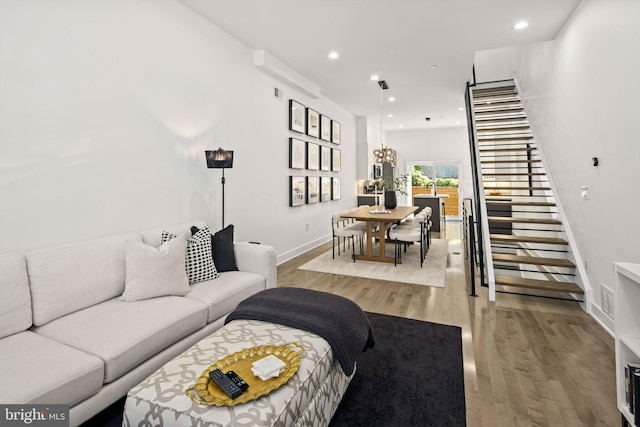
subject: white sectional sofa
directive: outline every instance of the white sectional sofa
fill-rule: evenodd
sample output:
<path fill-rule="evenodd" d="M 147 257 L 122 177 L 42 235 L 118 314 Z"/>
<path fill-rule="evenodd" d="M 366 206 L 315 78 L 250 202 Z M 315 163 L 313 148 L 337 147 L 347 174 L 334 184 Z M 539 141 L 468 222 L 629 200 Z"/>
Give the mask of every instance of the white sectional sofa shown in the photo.
<path fill-rule="evenodd" d="M 125 241 L 132 241 L 160 247 L 162 230 L 191 237 L 191 226 L 205 227 L 204 221 L 190 223 L 127 234 L 19 254 L 0 254 L 0 404 L 23 404 L 54 403 L 69 404 L 71 425 L 77 425 L 87 420 L 123 396 L 134 386 L 165 363 L 204 337 L 222 327 L 226 316 L 241 300 L 262 290 L 276 286 L 276 254 L 271 246 L 236 241 L 234 248 L 238 271 L 221 272 L 216 279 L 192 284 L 187 296 L 163 296 L 135 301 L 119 300 L 125 289 Z"/>

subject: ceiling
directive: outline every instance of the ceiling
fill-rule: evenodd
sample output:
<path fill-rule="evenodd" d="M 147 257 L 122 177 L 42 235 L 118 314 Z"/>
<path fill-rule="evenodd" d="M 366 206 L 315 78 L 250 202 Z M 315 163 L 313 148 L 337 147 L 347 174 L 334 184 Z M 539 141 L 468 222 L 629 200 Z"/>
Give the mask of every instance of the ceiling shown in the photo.
<path fill-rule="evenodd" d="M 381 114 L 381 88 L 369 77 L 375 73 L 391 87 L 384 91 L 384 128 L 388 130 L 464 126 L 465 118 L 463 109 L 465 84 L 471 78 L 474 55 L 477 51 L 554 39 L 581 0 L 259 0 L 180 0 L 187 6 L 255 50 L 264 49 L 319 87 L 321 94 L 355 115 L 379 119 Z M 512 29 L 515 22 L 526 20 L 530 25 L 524 30 Z M 328 58 L 330 51 L 337 51 L 340 56 L 335 61 Z M 390 96 L 397 98 L 393 103 L 386 100 Z"/>

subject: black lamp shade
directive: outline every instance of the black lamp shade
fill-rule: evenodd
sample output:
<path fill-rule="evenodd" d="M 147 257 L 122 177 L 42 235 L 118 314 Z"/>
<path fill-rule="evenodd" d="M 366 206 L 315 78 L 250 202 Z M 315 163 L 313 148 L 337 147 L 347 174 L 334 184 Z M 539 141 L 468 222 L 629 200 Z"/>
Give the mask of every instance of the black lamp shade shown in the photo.
<path fill-rule="evenodd" d="M 205 150 L 207 165 L 208 168 L 233 168 L 233 158 L 234 152 L 226 150 L 220 148 L 217 150 Z"/>

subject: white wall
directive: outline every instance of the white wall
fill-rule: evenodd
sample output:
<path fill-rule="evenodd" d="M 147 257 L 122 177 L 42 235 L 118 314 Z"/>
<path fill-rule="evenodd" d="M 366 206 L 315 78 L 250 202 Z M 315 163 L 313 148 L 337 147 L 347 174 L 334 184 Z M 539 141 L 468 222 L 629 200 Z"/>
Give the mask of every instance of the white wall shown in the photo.
<path fill-rule="evenodd" d="M 524 95 L 527 109 L 548 163 L 548 170 L 556 186 L 558 196 L 576 240 L 579 253 L 589 264 L 587 277 L 593 292 L 594 314 L 606 327 L 612 328 L 612 320 L 600 311 L 600 285 L 615 289 L 613 261 L 640 262 L 640 228 L 636 219 L 640 204 L 637 194 L 640 152 L 638 121 L 640 90 L 637 81 L 640 58 L 637 52 L 640 45 L 640 2 L 633 0 L 583 0 L 554 42 L 498 51 L 479 53 L 476 58 L 476 73 L 478 82 L 516 77 Z M 580 186 L 589 186 L 590 200 L 580 198 Z M 599 157 L 599 167 L 592 166 L 591 157 Z"/>
<path fill-rule="evenodd" d="M 466 127 L 455 127 L 451 128 L 441 128 L 422 130 L 390 131 L 386 133 L 387 145 L 397 151 L 398 158 L 396 172 L 396 176 L 405 173 L 411 173 L 406 164 L 414 162 L 439 161 L 460 164 L 460 198 L 472 197 L 473 191 L 469 151 L 469 141 Z M 403 203 L 410 203 L 407 196 Z M 398 195 L 400 201 L 404 196 Z M 465 101 L 462 94 L 461 102 Z"/>
<path fill-rule="evenodd" d="M 215 229 L 221 226 L 220 187 L 221 170 L 207 169 L 203 150 L 221 147 L 235 151 L 234 168 L 226 171 L 226 223 L 236 225 L 236 240 L 254 240 L 275 246 L 281 261 L 330 236 L 330 212 L 356 205 L 355 117 L 327 99 L 312 100 L 254 67 L 250 49 L 175 0 L 31 2 L 4 0 L 0 4 L 0 228 L 0 252 L 25 250 L 203 218 Z M 291 97 L 342 123 L 342 200 L 293 208 L 288 207 L 288 154 L 288 101 Z M 274 85 L 284 90 L 284 101 L 272 97 Z M 338 175 L 309 171 L 308 175 Z"/>

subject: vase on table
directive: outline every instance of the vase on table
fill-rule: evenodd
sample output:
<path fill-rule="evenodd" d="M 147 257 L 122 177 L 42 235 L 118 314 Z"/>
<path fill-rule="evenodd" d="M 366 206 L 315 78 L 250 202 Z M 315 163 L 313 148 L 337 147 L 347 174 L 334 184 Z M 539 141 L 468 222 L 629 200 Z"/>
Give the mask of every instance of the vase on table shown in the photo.
<path fill-rule="evenodd" d="M 384 194 L 384 205 L 385 209 L 395 209 L 397 205 L 396 191 L 385 191 Z"/>

